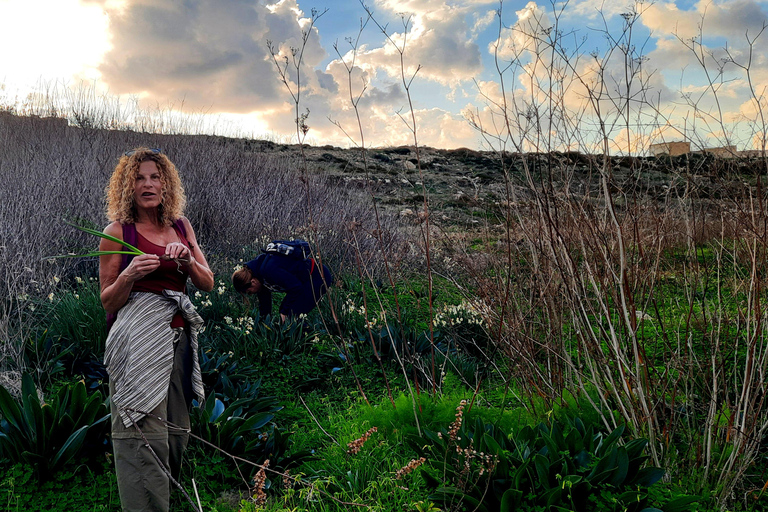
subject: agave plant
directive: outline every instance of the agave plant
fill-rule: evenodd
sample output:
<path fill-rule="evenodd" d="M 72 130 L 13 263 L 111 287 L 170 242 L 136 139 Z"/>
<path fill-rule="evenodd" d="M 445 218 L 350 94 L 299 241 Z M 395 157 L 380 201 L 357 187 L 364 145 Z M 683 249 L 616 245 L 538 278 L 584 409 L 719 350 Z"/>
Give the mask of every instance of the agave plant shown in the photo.
<path fill-rule="evenodd" d="M 83 451 L 89 441 L 104 447 L 106 428 L 110 414 L 100 392 L 88 396 L 83 382 L 65 386 L 47 403 L 40 402 L 32 377 L 25 373 L 22 378 L 22 394 L 20 402 L 16 401 L 4 387 L 0 386 L 0 456 L 16 462 L 29 464 L 34 467 L 39 479 L 44 481 Z"/>
<path fill-rule="evenodd" d="M 270 459 L 270 468 L 281 471 L 297 465 L 310 458 L 312 454 L 308 451 L 299 451 L 289 454 L 291 433 L 278 428 L 271 423 L 274 416 L 273 412 L 280 408 L 273 405 L 274 399 L 262 399 L 261 412 L 253 412 L 255 399 L 238 399 L 227 406 L 212 392 L 207 398 L 204 407 L 193 407 L 190 416 L 193 434 L 211 445 L 253 463 L 263 463 L 266 459 Z M 240 470 L 247 472 L 256 469 L 252 464 L 240 463 Z"/>
<path fill-rule="evenodd" d="M 579 417 L 542 423 L 535 427 L 527 426 L 508 435 L 493 425 L 478 419 L 474 422 L 452 425 L 452 429 L 437 433 L 426 431 L 424 437 L 415 440 L 414 447 L 431 462 L 422 467 L 422 475 L 431 492 L 429 499 L 452 508 L 461 505 L 477 511 L 509 511 L 525 509 L 564 511 L 570 510 L 613 509 L 631 512 L 661 512 L 650 505 L 651 500 L 648 488 L 658 482 L 666 472 L 661 468 L 643 465 L 650 458 L 642 453 L 649 441 L 645 439 L 623 440 L 624 427 L 620 426 L 611 432 L 605 432 L 601 425 L 584 421 Z M 697 496 L 684 496 L 663 504 L 663 512 L 683 512 L 701 498 Z"/>
<path fill-rule="evenodd" d="M 219 354 L 202 351 L 200 355 L 200 364 L 203 382 L 206 388 L 212 390 L 216 398 L 221 400 L 225 407 L 236 402 L 240 403 L 242 415 L 251 415 L 264 412 L 273 413 L 282 409 L 276 397 L 270 396 L 260 396 L 261 390 L 261 379 L 255 378 L 258 373 L 258 369 L 243 362 L 234 360 L 232 353 Z"/>

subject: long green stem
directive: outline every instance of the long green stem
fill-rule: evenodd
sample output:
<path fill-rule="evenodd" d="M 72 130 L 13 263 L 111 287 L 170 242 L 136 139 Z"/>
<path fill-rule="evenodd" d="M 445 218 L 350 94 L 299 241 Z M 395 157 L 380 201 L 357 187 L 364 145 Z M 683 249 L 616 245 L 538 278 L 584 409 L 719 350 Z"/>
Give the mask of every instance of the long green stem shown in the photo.
<path fill-rule="evenodd" d="M 124 241 L 100 231 L 99 231 L 72 223 L 67 221 L 63 221 L 67 224 L 79 230 L 114 242 L 124 246 L 129 249 L 128 254 L 141 255 L 145 253 L 140 250 Z M 119 251 L 114 252 L 108 251 L 110 253 L 124 253 Z"/>
<path fill-rule="evenodd" d="M 67 224 L 86 233 L 94 235 L 119 244 L 127 248 L 127 251 L 120 250 L 112 251 L 93 251 L 83 254 L 71 254 L 51 256 L 42 258 L 46 260 L 57 258 L 71 258 L 94 257 L 105 255 L 120 254 L 125 254 L 137 256 L 145 254 L 144 252 L 122 240 L 97 230 L 78 225 L 67 221 L 63 221 Z"/>

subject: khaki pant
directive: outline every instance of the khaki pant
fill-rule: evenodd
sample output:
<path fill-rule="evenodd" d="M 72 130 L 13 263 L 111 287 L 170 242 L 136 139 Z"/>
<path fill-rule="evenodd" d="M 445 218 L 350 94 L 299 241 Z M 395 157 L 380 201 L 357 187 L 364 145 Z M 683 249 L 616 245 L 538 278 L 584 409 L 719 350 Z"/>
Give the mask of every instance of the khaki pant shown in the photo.
<path fill-rule="evenodd" d="M 141 434 L 142 432 L 155 453 L 174 478 L 178 480 L 183 453 L 188 443 L 189 435 L 184 432 L 176 432 L 154 416 L 160 417 L 175 425 L 186 429 L 190 428 L 189 408 L 193 395 L 191 386 L 192 366 L 192 355 L 187 336 L 182 329 L 178 329 L 174 344 L 175 350 L 174 363 L 167 398 L 151 412 L 153 416 L 146 416 L 130 427 L 125 427 L 115 405 L 111 405 L 112 421 L 112 438 L 116 472 L 121 505 L 124 512 L 147 511 L 168 512 L 171 482 L 159 463 L 146 446 Z M 109 392 L 114 393 L 111 382 Z"/>

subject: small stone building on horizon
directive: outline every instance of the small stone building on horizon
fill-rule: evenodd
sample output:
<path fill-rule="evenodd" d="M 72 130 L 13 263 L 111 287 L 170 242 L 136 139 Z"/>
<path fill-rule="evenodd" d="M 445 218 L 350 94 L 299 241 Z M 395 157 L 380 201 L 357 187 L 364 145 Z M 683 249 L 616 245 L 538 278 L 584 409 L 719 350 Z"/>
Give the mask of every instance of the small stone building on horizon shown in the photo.
<path fill-rule="evenodd" d="M 679 156 L 691 153 L 694 154 L 708 154 L 722 158 L 745 157 L 752 156 L 753 150 L 740 151 L 733 145 L 717 147 L 703 148 L 701 150 L 691 151 L 690 142 L 686 141 L 673 141 L 654 144 L 649 145 L 649 154 L 654 157 L 659 156 Z"/>
<path fill-rule="evenodd" d="M 659 156 L 663 155 L 672 156 L 679 156 L 690 153 L 690 142 L 678 141 L 673 142 L 665 142 L 649 145 L 649 151 L 651 156 Z"/>

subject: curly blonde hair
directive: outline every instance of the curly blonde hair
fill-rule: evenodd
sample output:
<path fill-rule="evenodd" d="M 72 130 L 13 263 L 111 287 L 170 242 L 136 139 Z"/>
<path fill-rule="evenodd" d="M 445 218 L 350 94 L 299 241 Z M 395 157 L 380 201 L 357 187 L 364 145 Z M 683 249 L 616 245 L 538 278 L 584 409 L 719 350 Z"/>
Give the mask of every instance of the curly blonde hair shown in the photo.
<path fill-rule="evenodd" d="M 123 154 L 113 172 L 106 190 L 106 212 L 109 220 L 127 224 L 135 223 L 137 214 L 134 195 L 135 183 L 141 163 L 150 160 L 155 162 L 160 173 L 160 179 L 162 186 L 162 197 L 158 212 L 161 223 L 169 227 L 182 216 L 186 202 L 186 198 L 177 168 L 161 151 L 144 147 L 140 147 Z"/>

